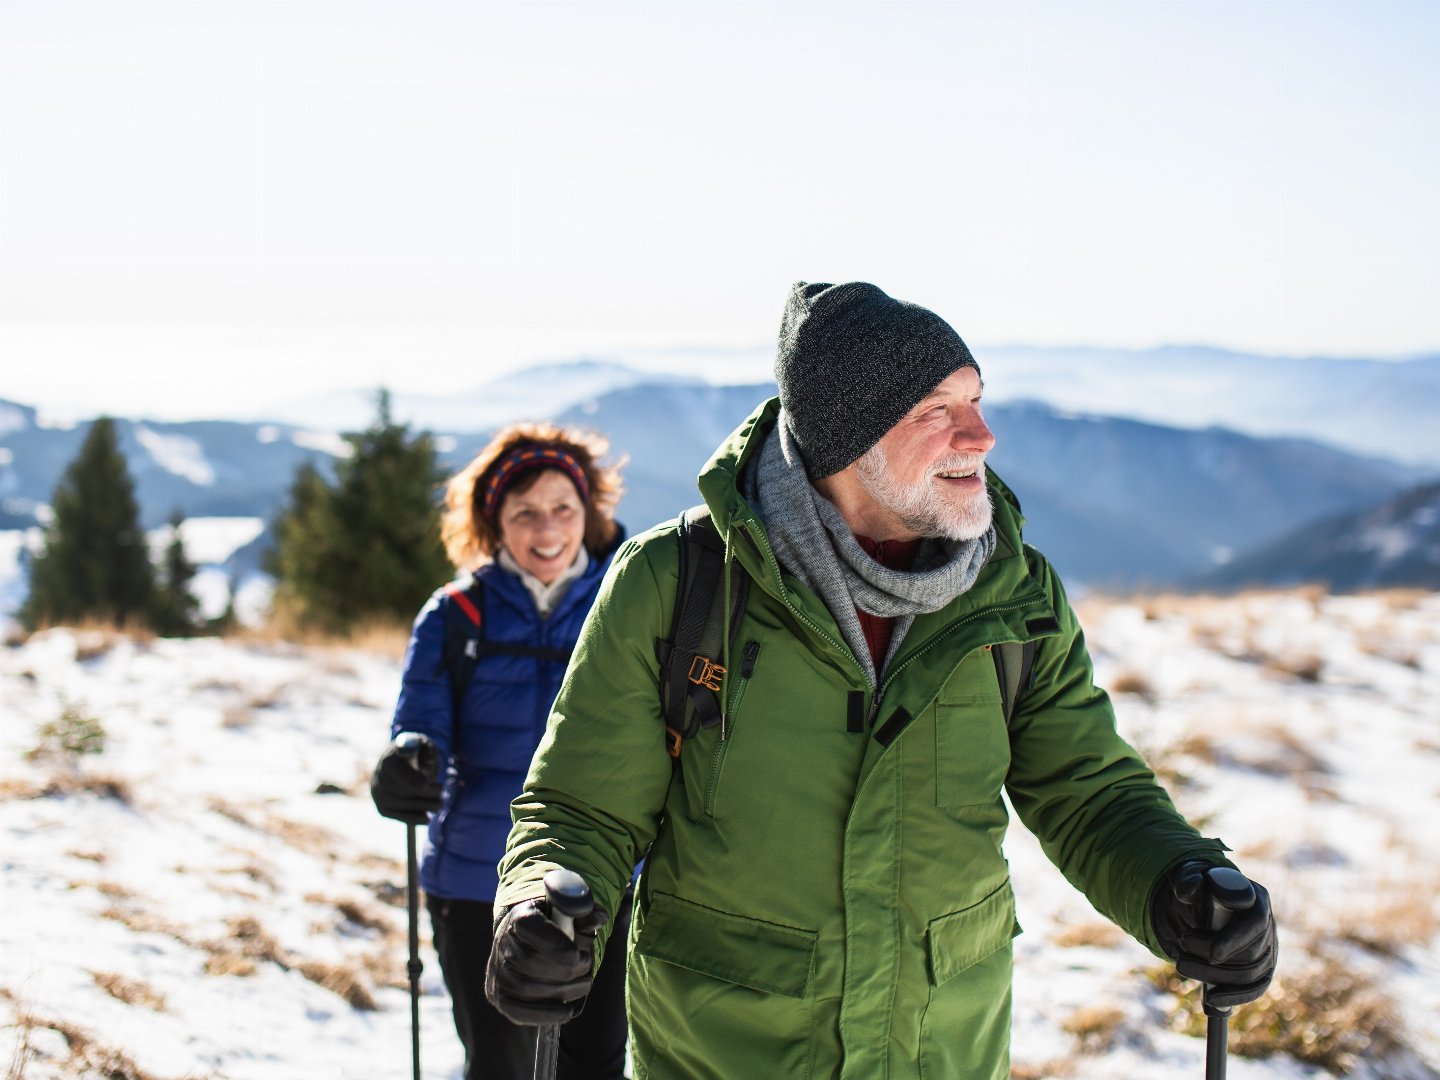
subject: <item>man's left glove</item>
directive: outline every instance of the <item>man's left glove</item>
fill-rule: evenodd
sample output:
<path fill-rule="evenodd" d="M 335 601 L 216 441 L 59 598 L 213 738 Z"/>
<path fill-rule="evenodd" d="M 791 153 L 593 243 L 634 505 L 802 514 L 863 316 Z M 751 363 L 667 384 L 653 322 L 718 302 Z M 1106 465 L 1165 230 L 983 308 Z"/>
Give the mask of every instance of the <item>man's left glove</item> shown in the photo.
<path fill-rule="evenodd" d="M 1256 1000 L 1268 989 L 1276 967 L 1279 946 L 1268 891 L 1252 880 L 1256 901 L 1249 909 L 1233 912 L 1228 923 L 1218 931 L 1208 929 L 1212 895 L 1206 873 L 1214 864 L 1191 859 L 1169 872 L 1154 890 L 1149 906 L 1155 937 L 1180 974 L 1213 987 L 1208 998 L 1216 1006 L 1229 1007 Z"/>
<path fill-rule="evenodd" d="M 401 733 L 387 748 L 377 762 L 371 777 L 371 794 L 376 807 L 382 816 L 414 825 L 425 825 L 429 813 L 438 811 L 442 804 L 442 788 L 438 780 L 440 764 L 439 747 L 428 737 L 415 733 Z"/>
<path fill-rule="evenodd" d="M 547 917 L 547 902 L 538 900 L 525 900 L 504 911 L 496 925 L 494 940 L 485 975 L 485 995 L 500 1013 L 516 1024 L 531 1025 L 564 1024 L 580 1014 L 594 978 L 594 941 L 597 931 L 609 921 L 608 913 L 597 905 L 589 915 L 575 919 L 573 941 Z"/>

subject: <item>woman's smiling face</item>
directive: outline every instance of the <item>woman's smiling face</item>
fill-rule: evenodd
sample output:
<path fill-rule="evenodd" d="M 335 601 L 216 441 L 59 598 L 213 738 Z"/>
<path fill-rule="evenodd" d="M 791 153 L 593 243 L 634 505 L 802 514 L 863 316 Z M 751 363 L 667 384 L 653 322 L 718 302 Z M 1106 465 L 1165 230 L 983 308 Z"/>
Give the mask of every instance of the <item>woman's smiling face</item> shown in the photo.
<path fill-rule="evenodd" d="M 497 517 L 500 541 L 521 568 L 544 584 L 551 584 L 575 561 L 584 538 L 586 512 L 585 507 L 573 482 L 563 473 L 554 469 L 544 469 L 524 491 L 512 489 L 503 496 Z"/>

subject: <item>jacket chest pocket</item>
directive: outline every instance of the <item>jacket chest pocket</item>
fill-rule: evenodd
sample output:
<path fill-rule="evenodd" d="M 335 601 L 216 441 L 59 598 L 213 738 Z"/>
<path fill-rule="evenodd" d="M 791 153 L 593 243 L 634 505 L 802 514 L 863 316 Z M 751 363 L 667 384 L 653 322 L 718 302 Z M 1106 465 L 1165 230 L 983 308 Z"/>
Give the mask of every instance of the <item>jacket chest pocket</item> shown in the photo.
<path fill-rule="evenodd" d="M 957 807 L 993 804 L 1000 794 L 1010 763 L 1010 745 L 998 692 L 994 697 L 983 695 L 939 701 L 935 706 L 936 806 Z"/>

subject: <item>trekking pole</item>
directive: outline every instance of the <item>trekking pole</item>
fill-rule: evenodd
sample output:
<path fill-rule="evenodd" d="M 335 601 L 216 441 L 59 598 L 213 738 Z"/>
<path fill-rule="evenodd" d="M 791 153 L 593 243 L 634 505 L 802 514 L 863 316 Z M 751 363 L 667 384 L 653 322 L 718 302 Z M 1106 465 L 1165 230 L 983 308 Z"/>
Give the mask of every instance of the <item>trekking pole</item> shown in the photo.
<path fill-rule="evenodd" d="M 420 1055 L 419 985 L 423 965 L 419 957 L 418 900 L 418 873 L 415 823 L 407 823 L 407 897 L 409 957 L 407 967 L 411 1004 L 412 1054 L 413 1080 L 421 1080 Z M 420 767 L 418 759 L 424 737 L 412 732 L 406 732 L 396 737 L 393 745 L 397 753 L 418 771 Z"/>
<path fill-rule="evenodd" d="M 578 874 L 564 869 L 554 869 L 546 873 L 544 880 L 551 922 L 570 938 L 574 939 L 574 920 L 590 914 L 595 905 L 587 884 Z M 535 1080 L 553 1080 L 556 1072 L 560 1024 L 540 1026 L 537 1038 L 537 1051 L 534 1075 Z"/>
<path fill-rule="evenodd" d="M 1226 867 L 1211 867 L 1206 871 L 1209 887 L 1210 910 L 1209 925 L 1211 931 L 1219 930 L 1228 923 L 1233 913 L 1249 909 L 1257 899 L 1253 885 L 1240 872 Z M 1228 1056 L 1228 1023 L 1232 1007 L 1212 1003 L 1212 986 L 1205 983 L 1202 997 L 1204 1013 L 1207 1021 L 1206 1080 L 1225 1080 Z"/>

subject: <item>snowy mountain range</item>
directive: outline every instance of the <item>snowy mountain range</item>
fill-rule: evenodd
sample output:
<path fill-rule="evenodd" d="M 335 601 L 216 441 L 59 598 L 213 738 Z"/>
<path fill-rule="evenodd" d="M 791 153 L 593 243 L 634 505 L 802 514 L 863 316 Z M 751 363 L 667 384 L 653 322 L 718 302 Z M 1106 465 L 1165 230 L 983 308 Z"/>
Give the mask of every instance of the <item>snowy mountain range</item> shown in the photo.
<path fill-rule="evenodd" d="M 1324 580 L 1342 591 L 1402 586 L 1417 586 L 1440 591 L 1440 483 L 1430 483 L 1404 492 L 1373 507 L 1308 524 L 1202 577 L 1200 585 L 1225 589 L 1258 584 L 1282 585 Z"/>
<path fill-rule="evenodd" d="M 1020 497 L 1028 519 L 1027 537 L 1048 554 L 1072 584 L 1112 587 L 1174 586 L 1186 583 L 1319 519 L 1369 510 L 1440 475 L 1440 441 L 1431 429 L 1440 410 L 1440 355 L 1405 361 L 1292 361 L 1199 350 L 1157 350 L 1147 354 L 1104 354 L 1082 350 L 994 349 L 987 354 L 989 418 L 999 441 L 991 462 Z M 653 376 L 616 363 L 582 361 L 533 369 L 442 400 L 399 396 L 392 401 L 392 414 L 435 433 L 444 468 L 457 469 L 479 449 L 495 426 L 517 418 L 548 416 L 604 431 L 628 461 L 621 518 L 633 533 L 697 501 L 694 478 L 719 442 L 774 388 L 773 383 L 714 386 L 689 377 Z M 209 420 L 175 423 L 123 419 L 116 423 L 148 528 L 160 528 L 177 508 L 190 518 L 274 519 L 301 462 L 325 466 L 348 448 L 338 432 L 362 427 L 374 416 L 374 397 L 357 394 L 310 404 L 311 415 L 346 419 L 344 425 Z M 43 521 L 55 482 L 82 442 L 86 425 L 54 426 L 27 405 L 0 401 L 0 529 L 23 529 Z M 269 538 L 263 533 L 228 559 L 227 573 L 253 571 Z M 1269 429 L 1262 434 L 1207 424 L 1227 397 L 1236 426 Z M 1107 395 L 1126 415 L 1088 407 Z M 1167 425 L 1135 417 L 1163 413 L 1173 417 Z M 1288 544 L 1316 543 L 1302 530 Z M 1324 440 L 1294 436 L 1295 431 L 1326 434 Z M 1291 550 L 1286 570 L 1305 561 Z"/>

